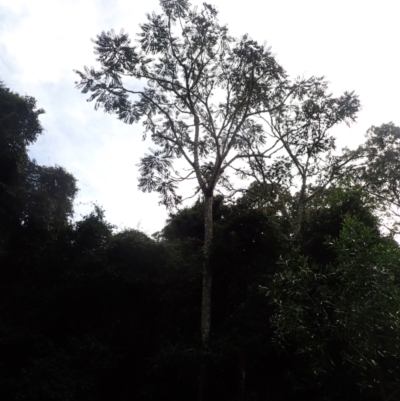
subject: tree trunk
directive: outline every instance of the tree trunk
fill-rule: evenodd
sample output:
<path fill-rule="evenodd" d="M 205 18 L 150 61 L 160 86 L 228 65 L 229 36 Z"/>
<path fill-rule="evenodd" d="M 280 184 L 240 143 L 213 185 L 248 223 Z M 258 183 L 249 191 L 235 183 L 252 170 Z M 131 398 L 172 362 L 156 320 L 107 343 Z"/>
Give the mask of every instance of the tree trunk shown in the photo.
<path fill-rule="evenodd" d="M 301 230 L 302 223 L 305 206 L 306 190 L 306 185 L 304 181 L 303 182 L 302 187 L 299 195 L 298 208 L 297 213 L 294 230 L 294 234 L 295 238 L 298 236 Z"/>
<path fill-rule="evenodd" d="M 204 249 L 203 279 L 202 302 L 201 330 L 202 348 L 202 356 L 199 379 L 199 401 L 205 401 L 209 400 L 209 359 L 211 316 L 211 298 L 212 276 L 212 269 L 210 261 L 212 241 L 213 227 L 212 211 L 213 203 L 213 195 L 209 196 L 205 196 L 204 205 L 205 226 Z"/>

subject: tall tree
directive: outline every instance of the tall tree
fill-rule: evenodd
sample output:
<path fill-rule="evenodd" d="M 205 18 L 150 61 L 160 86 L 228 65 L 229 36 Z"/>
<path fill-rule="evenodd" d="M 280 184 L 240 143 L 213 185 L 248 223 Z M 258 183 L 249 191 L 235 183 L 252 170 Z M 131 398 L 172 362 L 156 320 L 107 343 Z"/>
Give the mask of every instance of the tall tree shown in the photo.
<path fill-rule="evenodd" d="M 85 68 L 84 72 L 76 71 L 80 79 L 76 85 L 85 93 L 92 93 L 87 101 L 95 101 L 95 108 L 102 107 L 107 113 L 114 113 L 126 123 L 143 122 L 144 136 L 149 134 L 157 148 L 141 158 L 139 187 L 144 191 L 157 191 L 160 195 L 162 204 L 171 207 L 181 202 L 182 198 L 176 191 L 178 182 L 194 179 L 197 183 L 196 195 L 200 191 L 204 198 L 204 254 L 201 335 L 203 347 L 207 350 L 210 344 L 212 270 L 210 262 L 210 256 L 213 232 L 212 213 L 214 192 L 219 188 L 232 189 L 226 169 L 233 167 L 242 161 L 259 156 L 264 158 L 276 146 L 275 142 L 258 153 L 254 150 L 266 145 L 265 121 L 280 111 L 285 103 L 293 96 L 302 96 L 319 83 L 319 79 L 300 80 L 290 83 L 282 67 L 278 64 L 268 48 L 259 44 L 246 35 L 239 39 L 229 36 L 227 27 L 219 24 L 216 9 L 205 2 L 201 8 L 191 8 L 188 0 L 160 0 L 162 14 L 147 14 L 147 22 L 141 25 L 137 46 L 132 46 L 126 33 L 103 32 L 94 40 L 96 53 L 101 66 L 99 70 Z M 184 172 L 176 170 L 172 162 L 176 159 L 184 159 L 189 169 Z"/>

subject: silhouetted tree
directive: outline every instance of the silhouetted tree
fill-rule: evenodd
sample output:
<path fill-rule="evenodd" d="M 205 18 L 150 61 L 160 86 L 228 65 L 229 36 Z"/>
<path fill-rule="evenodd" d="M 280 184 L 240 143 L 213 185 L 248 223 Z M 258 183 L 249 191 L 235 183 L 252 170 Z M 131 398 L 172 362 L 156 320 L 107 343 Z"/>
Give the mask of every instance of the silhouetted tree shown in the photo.
<path fill-rule="evenodd" d="M 45 111 L 36 108 L 36 100 L 32 97 L 27 96 L 23 97 L 17 94 L 12 92 L 0 81 L 0 219 L 1 223 L 0 234 L 0 256 L 6 246 L 10 235 L 20 223 L 20 217 L 22 206 L 24 190 L 26 186 L 26 175 L 25 171 L 30 163 L 26 148 L 35 141 L 38 135 L 42 132 L 42 127 L 38 117 Z"/>
<path fill-rule="evenodd" d="M 399 235 L 400 197 L 400 127 L 396 126 L 392 123 L 387 123 L 378 127 L 372 126 L 366 133 L 366 142 L 358 147 L 355 151 L 345 150 L 346 157 L 351 157 L 357 160 L 348 167 L 346 177 L 349 183 L 361 187 L 369 195 L 374 206 L 375 211 L 381 218 L 379 223 L 393 235 Z"/>
<path fill-rule="evenodd" d="M 327 99 L 321 79 L 298 80 L 294 83 L 289 83 L 285 72 L 266 47 L 245 36 L 240 39 L 229 37 L 227 27 L 219 25 L 215 8 L 205 3 L 201 8 L 191 8 L 187 0 L 161 0 L 162 13 L 148 15 L 148 22 L 142 25 L 137 47 L 132 46 L 126 33 L 102 32 L 94 42 L 101 70 L 85 68 L 84 72 L 77 71 L 81 80 L 76 84 L 85 93 L 91 92 L 89 99 L 109 113 L 115 113 L 126 123 L 143 122 L 145 137 L 148 132 L 157 148 L 141 159 L 139 187 L 144 191 L 158 191 L 162 203 L 169 207 L 181 202 L 181 198 L 176 192 L 178 182 L 194 179 L 198 185 L 196 193 L 200 191 L 204 198 L 204 258 L 201 332 L 204 350 L 208 349 L 210 341 L 212 271 L 210 261 L 212 238 L 212 208 L 214 192 L 220 189 L 235 190 L 226 172 L 241 160 L 262 160 L 271 156 L 276 150 L 279 140 L 265 146 L 267 137 L 265 122 L 272 118 L 289 128 L 280 134 L 287 145 L 295 136 L 287 137 L 296 123 L 298 132 L 305 133 L 306 129 L 300 129 L 302 115 L 295 116 L 300 109 L 309 115 L 311 137 L 303 140 L 315 142 L 310 148 L 299 142 L 296 164 L 300 170 L 299 159 L 312 149 L 310 157 L 318 153 L 315 149 L 321 146 L 324 129 L 314 133 L 317 124 L 314 109 L 332 103 L 327 112 L 322 112 L 325 126 L 352 117 L 358 106 L 357 100 L 351 93 L 338 100 Z M 185 159 L 188 169 L 179 171 L 173 167 L 173 161 L 178 158 Z M 298 109 L 292 103 L 307 99 Z M 128 78 L 147 81 L 143 85 Z"/>

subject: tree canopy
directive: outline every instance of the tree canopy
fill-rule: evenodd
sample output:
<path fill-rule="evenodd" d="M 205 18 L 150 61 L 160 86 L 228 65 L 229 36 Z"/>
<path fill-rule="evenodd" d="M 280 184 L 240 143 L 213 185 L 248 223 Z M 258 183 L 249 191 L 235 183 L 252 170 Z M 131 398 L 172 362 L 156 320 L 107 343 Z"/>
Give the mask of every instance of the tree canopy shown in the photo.
<path fill-rule="evenodd" d="M 94 41 L 101 69 L 85 68 L 84 72 L 77 71 L 80 78 L 76 85 L 85 93 L 91 93 L 88 101 L 95 101 L 95 108 L 101 107 L 127 123 L 143 122 L 144 136 L 149 135 L 157 147 L 142 159 L 140 167 L 141 176 L 139 187 L 145 191 L 158 191 L 165 206 L 171 206 L 182 199 L 176 193 L 177 182 L 193 178 L 197 181 L 199 190 L 206 194 L 212 194 L 218 183 L 230 189 L 227 172 L 239 159 L 252 160 L 250 166 L 255 169 L 280 148 L 284 148 L 297 169 L 297 174 L 311 176 L 322 175 L 328 177 L 334 174 L 340 163 L 328 154 L 330 169 L 322 173 L 317 167 L 322 161 L 319 155 L 332 149 L 335 140 L 326 132 L 340 121 L 353 121 L 360 103 L 354 93 L 347 93 L 336 99 L 329 94 L 326 82 L 321 78 L 298 79 L 291 83 L 283 68 L 279 65 L 268 47 L 259 44 L 247 35 L 237 39 L 230 36 L 227 27 L 219 24 L 216 9 L 206 3 L 200 8 L 191 8 L 188 0 L 161 1 L 162 14 L 148 14 L 146 23 L 142 24 L 135 47 L 126 33 L 102 32 Z M 173 167 L 174 158 L 184 158 L 188 164 L 184 174 Z M 271 175 L 277 169 L 273 164 L 269 170 Z"/>
<path fill-rule="evenodd" d="M 350 157 L 354 160 L 347 168 L 346 178 L 355 185 L 359 185 L 370 196 L 371 201 L 377 205 L 376 211 L 381 217 L 380 221 L 383 227 L 394 236 L 399 235 L 399 213 L 400 199 L 399 195 L 400 147 L 400 127 L 395 126 L 392 122 L 378 127 L 372 126 L 366 133 L 366 142 L 361 144 L 355 151 L 345 150 L 346 157 Z"/>

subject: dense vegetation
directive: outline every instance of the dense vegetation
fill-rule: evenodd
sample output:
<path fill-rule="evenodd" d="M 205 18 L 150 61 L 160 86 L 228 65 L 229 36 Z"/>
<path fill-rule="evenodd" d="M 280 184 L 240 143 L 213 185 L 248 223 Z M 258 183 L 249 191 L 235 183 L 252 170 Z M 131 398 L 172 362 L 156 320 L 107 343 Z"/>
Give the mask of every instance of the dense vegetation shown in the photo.
<path fill-rule="evenodd" d="M 0 89 L 0 392 L 4 400 L 187 400 L 196 399 L 198 391 L 198 368 L 202 352 L 200 330 L 202 280 L 201 267 L 204 232 L 202 200 L 171 215 L 165 227 L 152 238 L 136 230 L 115 231 L 99 206 L 79 221 L 73 221 L 73 201 L 77 190 L 75 178 L 61 167 L 41 167 L 28 157 L 27 148 L 42 131 L 35 99 L 17 95 L 1 84 Z M 400 317 L 400 250 L 396 241 L 382 231 L 382 209 L 395 191 L 395 176 L 382 203 L 372 194 L 389 181 L 384 174 L 394 174 L 385 167 L 386 158 L 393 166 L 399 129 L 391 124 L 372 129 L 363 150 L 369 149 L 370 164 L 380 168 L 364 170 L 352 181 L 346 175 L 334 186 L 322 189 L 306 206 L 300 233 L 294 236 L 290 217 L 297 215 L 297 193 L 285 195 L 285 215 L 277 208 L 270 191 L 254 183 L 247 193 L 232 203 L 215 196 L 213 209 L 214 237 L 211 256 L 214 268 L 211 361 L 211 393 L 214 400 L 359 400 L 395 400 L 400 398 Z"/>

